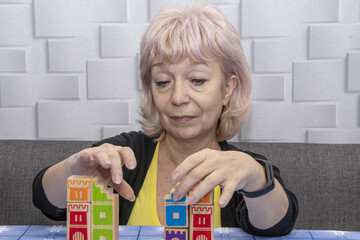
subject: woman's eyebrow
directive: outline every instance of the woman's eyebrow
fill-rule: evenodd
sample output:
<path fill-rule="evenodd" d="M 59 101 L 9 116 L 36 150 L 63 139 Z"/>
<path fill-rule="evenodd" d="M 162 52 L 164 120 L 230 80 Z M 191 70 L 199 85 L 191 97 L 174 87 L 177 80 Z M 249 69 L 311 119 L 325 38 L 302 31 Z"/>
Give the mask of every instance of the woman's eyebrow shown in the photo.
<path fill-rule="evenodd" d="M 188 65 L 192 64 L 199 65 L 205 65 L 209 67 L 209 63 L 207 62 L 192 62 Z"/>
<path fill-rule="evenodd" d="M 159 62 L 152 64 L 151 67 L 152 68 L 156 66 L 162 67 L 164 64 L 162 62 Z"/>

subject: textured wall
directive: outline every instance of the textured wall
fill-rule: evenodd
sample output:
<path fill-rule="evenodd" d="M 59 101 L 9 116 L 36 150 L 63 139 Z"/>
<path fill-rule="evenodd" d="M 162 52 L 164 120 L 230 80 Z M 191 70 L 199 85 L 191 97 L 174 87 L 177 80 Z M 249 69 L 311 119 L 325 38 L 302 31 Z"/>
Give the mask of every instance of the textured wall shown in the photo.
<path fill-rule="evenodd" d="M 176 0 L 22 0 L 0 0 L 0 139 L 73 139 L 96 140 L 126 131 L 139 129 L 138 104 L 140 95 L 139 74 L 137 66 L 140 38 L 150 19 L 159 9 L 169 5 L 184 5 L 190 1 Z M 360 143 L 360 0 L 212 0 L 238 29 L 253 73 L 253 101 L 251 117 L 241 132 L 232 140 L 332 143 Z"/>

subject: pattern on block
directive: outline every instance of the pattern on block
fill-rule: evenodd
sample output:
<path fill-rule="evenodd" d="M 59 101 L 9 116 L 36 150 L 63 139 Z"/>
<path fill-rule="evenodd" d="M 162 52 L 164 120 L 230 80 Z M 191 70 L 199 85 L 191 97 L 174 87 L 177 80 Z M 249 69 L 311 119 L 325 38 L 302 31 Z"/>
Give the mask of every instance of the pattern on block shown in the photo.
<path fill-rule="evenodd" d="M 68 178 L 67 185 L 67 240 L 118 240 L 119 213 L 118 209 L 119 201 L 119 195 L 113 193 L 113 189 L 107 186 L 105 182 L 101 181 L 99 177 L 73 175 Z"/>
<path fill-rule="evenodd" d="M 214 240 L 214 192 L 212 191 L 206 195 L 195 204 L 189 206 L 185 204 L 188 194 L 176 202 L 173 201 L 173 198 L 175 189 L 171 189 L 170 193 L 164 197 L 165 219 L 164 240 Z M 191 193 L 198 184 L 190 191 Z"/>

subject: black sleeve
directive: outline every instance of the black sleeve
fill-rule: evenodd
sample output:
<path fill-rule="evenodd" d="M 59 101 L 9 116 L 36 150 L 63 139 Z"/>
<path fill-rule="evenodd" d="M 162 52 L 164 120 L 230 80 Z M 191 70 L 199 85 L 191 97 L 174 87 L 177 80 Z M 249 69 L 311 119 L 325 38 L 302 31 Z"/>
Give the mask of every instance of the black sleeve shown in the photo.
<path fill-rule="evenodd" d="M 274 176 L 282 186 L 288 198 L 289 202 L 289 206 L 286 214 L 281 221 L 272 227 L 264 230 L 258 229 L 252 225 L 249 219 L 248 215 L 248 211 L 245 202 L 241 195 L 242 199 L 238 205 L 236 210 L 237 220 L 240 226 L 245 231 L 254 235 L 265 236 L 280 236 L 289 234 L 292 230 L 295 224 L 298 214 L 298 203 L 296 198 L 294 194 L 284 186 L 283 180 L 281 178 L 279 169 L 275 166 L 273 166 L 274 170 Z"/>
<path fill-rule="evenodd" d="M 58 208 L 50 203 L 48 199 L 45 194 L 42 183 L 43 176 L 46 171 L 50 166 L 45 168 L 37 174 L 33 182 L 32 188 L 33 198 L 33 203 L 37 208 L 41 210 L 44 215 L 53 220 L 62 221 L 66 221 L 66 208 L 64 209 Z"/>
<path fill-rule="evenodd" d="M 298 204 L 297 200 L 295 196 L 290 190 L 286 188 L 280 174 L 280 170 L 275 166 L 273 166 L 274 176 L 278 181 L 283 188 L 288 198 L 289 202 L 289 206 L 286 215 L 277 224 L 272 227 L 268 229 L 262 230 L 257 228 L 252 225 L 249 219 L 247 207 L 244 199 L 240 193 L 235 192 L 231 200 L 227 206 L 221 210 L 221 219 L 223 227 L 241 227 L 245 231 L 253 235 L 264 236 L 280 236 L 288 234 L 291 232 L 295 224 L 298 214 Z M 222 147 L 222 150 L 233 150 L 242 151 L 235 147 L 225 142 Z M 263 156 L 255 153 L 243 151 L 246 153 L 253 157 L 259 157 L 263 159 L 267 159 Z"/>
<path fill-rule="evenodd" d="M 131 148 L 134 152 L 137 162 L 137 167 L 133 170 L 128 170 L 125 166 L 123 169 L 123 179 L 128 182 L 133 189 L 136 196 L 139 192 L 146 175 L 149 166 L 156 146 L 156 144 L 153 139 L 145 135 L 141 132 L 131 132 L 129 133 L 124 133 L 98 142 L 93 144 L 92 147 L 96 147 L 106 143 L 108 143 L 119 146 L 126 146 Z M 33 202 L 36 207 L 42 211 L 44 215 L 53 220 L 59 220 L 63 221 L 66 220 L 66 209 L 60 209 L 50 203 L 45 194 L 42 184 L 43 175 L 50 166 L 49 166 L 37 174 L 33 182 L 32 190 L 33 196 Z M 121 213 L 119 219 L 121 225 L 126 223 L 130 215 L 134 203 L 125 200 L 120 196 L 119 202 L 120 206 L 119 209 Z"/>

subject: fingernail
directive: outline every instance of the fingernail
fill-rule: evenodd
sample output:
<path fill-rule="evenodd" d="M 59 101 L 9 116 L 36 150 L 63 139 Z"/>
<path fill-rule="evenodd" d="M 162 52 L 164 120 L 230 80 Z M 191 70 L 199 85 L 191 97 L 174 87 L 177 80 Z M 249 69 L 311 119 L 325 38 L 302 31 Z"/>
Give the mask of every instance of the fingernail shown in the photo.
<path fill-rule="evenodd" d="M 130 199 L 130 202 L 134 202 L 136 199 L 135 195 L 134 197 L 131 201 Z"/>
<path fill-rule="evenodd" d="M 174 193 L 173 198 L 173 202 L 177 202 L 179 199 L 179 197 L 178 199 L 179 195 Z"/>
<path fill-rule="evenodd" d="M 121 179 L 120 175 L 116 175 L 114 178 L 114 183 L 116 184 L 120 184 L 121 183 Z"/>
<path fill-rule="evenodd" d="M 178 179 L 180 174 L 177 172 L 173 174 L 171 180 L 172 183 L 175 183 Z"/>
<path fill-rule="evenodd" d="M 134 169 L 135 167 L 135 162 L 130 162 L 129 165 L 129 169 Z"/>
<path fill-rule="evenodd" d="M 190 205 L 193 204 L 195 199 L 194 196 L 191 196 L 187 197 L 187 198 L 185 202 L 186 205 Z"/>
<path fill-rule="evenodd" d="M 219 200 L 218 202 L 218 206 L 221 207 L 223 207 L 224 203 L 224 201 L 223 200 Z"/>

